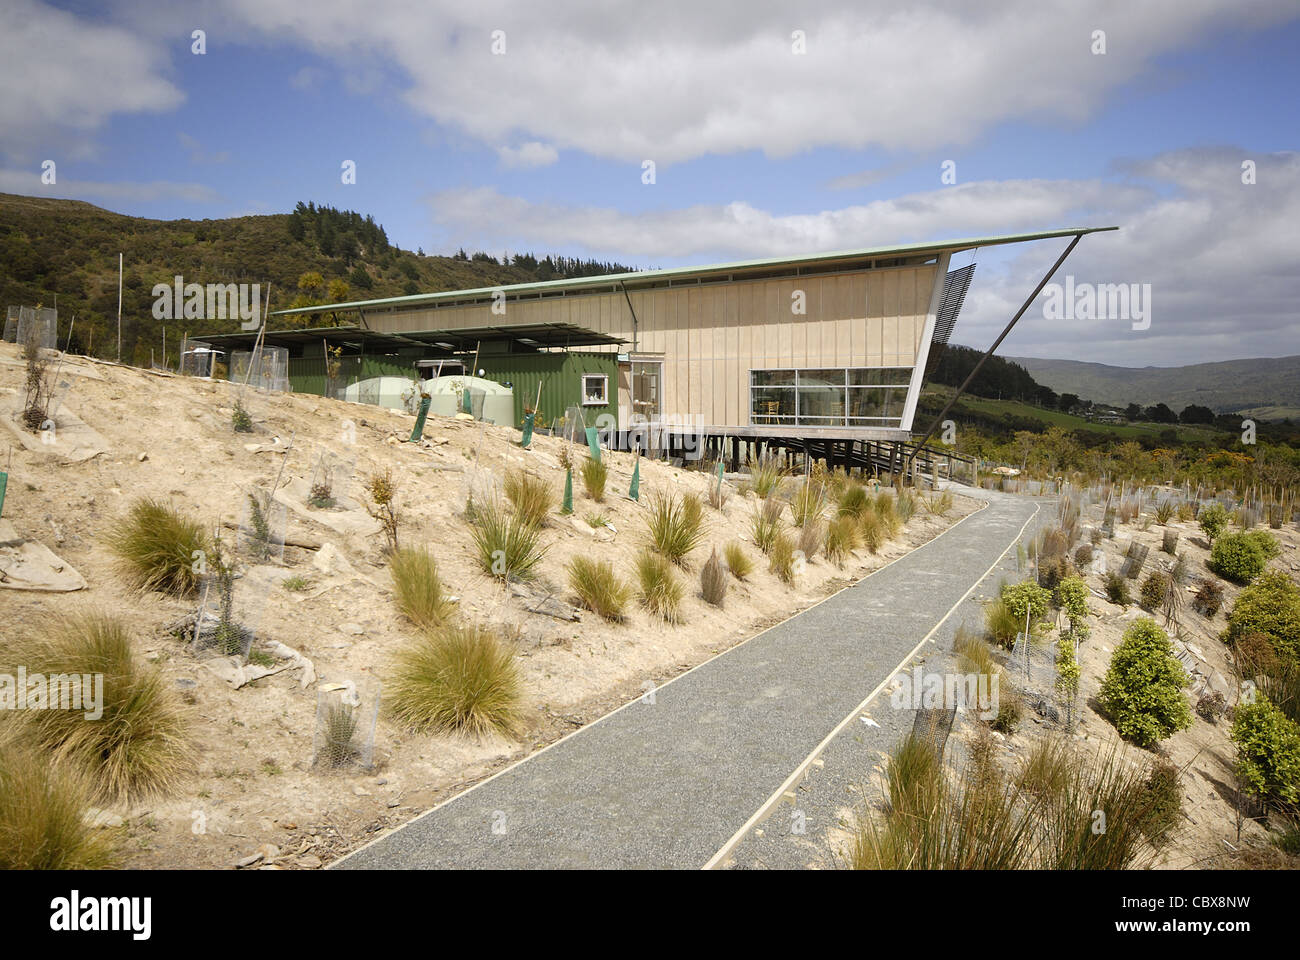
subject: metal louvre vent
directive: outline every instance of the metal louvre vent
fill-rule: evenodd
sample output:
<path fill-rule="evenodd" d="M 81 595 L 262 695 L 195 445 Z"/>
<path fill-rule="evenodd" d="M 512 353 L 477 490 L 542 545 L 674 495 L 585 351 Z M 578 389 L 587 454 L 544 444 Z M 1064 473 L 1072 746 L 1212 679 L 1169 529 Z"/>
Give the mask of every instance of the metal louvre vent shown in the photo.
<path fill-rule="evenodd" d="M 925 373 L 927 377 L 932 373 L 948 342 L 957 321 L 958 316 L 971 282 L 976 264 L 972 263 L 964 267 L 949 271 L 946 275 L 941 303 L 936 318 L 936 322 Z"/>

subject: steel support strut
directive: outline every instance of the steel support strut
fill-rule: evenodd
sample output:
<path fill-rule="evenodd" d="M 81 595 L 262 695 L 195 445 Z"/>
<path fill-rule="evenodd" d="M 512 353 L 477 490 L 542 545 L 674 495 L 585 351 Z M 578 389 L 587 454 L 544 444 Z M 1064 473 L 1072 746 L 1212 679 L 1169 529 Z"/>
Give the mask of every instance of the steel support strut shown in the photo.
<path fill-rule="evenodd" d="M 973 381 L 984 364 L 1008 335 L 1084 235 L 1080 233 L 1075 235 L 1069 244 L 1008 323 L 994 342 L 982 356 L 964 381 L 908 456 L 905 468 L 902 472 L 905 478 L 910 473 L 912 464 L 917 454 L 942 423 L 953 406 Z"/>

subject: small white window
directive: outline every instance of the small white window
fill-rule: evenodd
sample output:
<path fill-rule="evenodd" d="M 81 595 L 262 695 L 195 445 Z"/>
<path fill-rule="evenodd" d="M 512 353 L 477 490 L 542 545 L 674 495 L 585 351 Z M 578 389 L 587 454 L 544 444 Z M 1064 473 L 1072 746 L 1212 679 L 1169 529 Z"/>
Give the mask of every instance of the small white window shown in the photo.
<path fill-rule="evenodd" d="M 582 376 L 583 406 L 603 406 L 607 404 L 608 379 L 607 375 L 591 374 Z"/>

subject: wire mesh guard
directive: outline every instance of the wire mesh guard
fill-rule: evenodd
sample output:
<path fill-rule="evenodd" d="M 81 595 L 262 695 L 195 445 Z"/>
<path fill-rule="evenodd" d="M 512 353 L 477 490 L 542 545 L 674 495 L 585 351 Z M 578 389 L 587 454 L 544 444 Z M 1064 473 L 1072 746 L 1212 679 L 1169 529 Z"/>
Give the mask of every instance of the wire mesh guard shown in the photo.
<path fill-rule="evenodd" d="M 200 600 L 190 640 L 191 653 L 200 657 L 235 657 L 242 663 L 247 661 L 263 615 L 269 590 L 269 581 L 255 581 L 239 575 L 232 560 L 224 564 L 219 559 L 209 563 L 199 591 Z"/>
<path fill-rule="evenodd" d="M 946 743 L 953 727 L 957 711 L 957 703 L 939 708 L 920 708 L 915 712 L 912 733 L 913 737 L 929 744 L 934 750 L 937 756 L 942 759 L 946 747 Z"/>
<path fill-rule="evenodd" d="M 57 349 L 57 312 L 51 308 L 16 307 L 10 306 L 8 310 L 5 328 L 5 339 L 9 340 L 9 321 L 14 320 L 13 341 L 22 344 L 26 344 L 35 327 L 36 346 L 46 349 Z"/>
<path fill-rule="evenodd" d="M 1149 547 L 1136 541 L 1132 541 L 1128 549 L 1121 573 L 1123 577 L 1127 579 L 1136 580 L 1140 575 L 1149 552 Z"/>
<path fill-rule="evenodd" d="M 288 374 L 289 355 L 286 347 L 262 347 L 257 351 L 232 351 L 228 374 L 230 381 L 247 385 L 263 392 L 287 392 L 291 389 Z"/>
<path fill-rule="evenodd" d="M 273 499 L 265 491 L 253 490 L 244 494 L 239 528 L 238 547 L 241 556 L 254 563 L 282 562 L 287 521 L 287 506 Z"/>
<path fill-rule="evenodd" d="M 7 342 L 16 342 L 17 338 L 18 318 L 20 308 L 15 306 L 8 306 L 5 324 L 3 330 L 3 340 Z"/>
<path fill-rule="evenodd" d="M 357 492 L 355 485 L 356 459 L 354 455 L 346 457 L 324 448 L 320 448 L 312 461 L 312 470 L 309 478 L 307 492 L 307 505 L 313 509 L 330 509 L 343 506 L 359 509 L 360 505 L 356 500 Z"/>
<path fill-rule="evenodd" d="M 186 348 L 180 358 L 180 373 L 187 376 L 204 377 L 211 377 L 213 370 L 214 360 L 218 355 L 209 343 L 193 340 L 186 342 Z"/>
<path fill-rule="evenodd" d="M 374 739 L 381 694 L 381 683 L 372 676 L 338 682 L 323 683 L 318 686 L 312 765 L 320 771 L 338 771 L 356 767 L 371 769 L 374 764 Z"/>

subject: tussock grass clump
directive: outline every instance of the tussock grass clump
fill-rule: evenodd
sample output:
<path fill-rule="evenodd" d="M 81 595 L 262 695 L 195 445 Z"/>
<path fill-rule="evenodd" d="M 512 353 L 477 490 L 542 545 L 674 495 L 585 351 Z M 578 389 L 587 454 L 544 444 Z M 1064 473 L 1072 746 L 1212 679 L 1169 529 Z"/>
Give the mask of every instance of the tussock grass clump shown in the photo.
<path fill-rule="evenodd" d="M 684 593 L 683 585 L 675 573 L 673 564 L 666 556 L 645 549 L 637 556 L 636 569 L 638 585 L 638 599 L 647 610 L 662 617 L 667 623 L 676 624 L 681 621 L 681 604 Z"/>
<path fill-rule="evenodd" d="M 792 583 L 795 573 L 795 554 L 796 546 L 794 540 L 787 534 L 783 532 L 777 534 L 769 552 L 769 569 L 778 579 L 787 584 Z"/>
<path fill-rule="evenodd" d="M 110 833 L 84 823 L 83 817 L 91 798 L 84 776 L 65 764 L 53 763 L 20 744 L 0 744 L 0 870 L 69 870 L 102 869 L 116 866 L 117 858 Z"/>
<path fill-rule="evenodd" d="M 779 493 L 785 477 L 785 471 L 778 456 L 768 454 L 750 463 L 750 473 L 749 486 L 759 498 L 766 499 Z"/>
<path fill-rule="evenodd" d="M 865 487 L 859 484 L 851 483 L 840 494 L 837 505 L 837 512 L 839 516 L 847 516 L 859 519 L 866 513 L 872 511 L 872 501 L 870 495 Z"/>
<path fill-rule="evenodd" d="M 728 570 L 737 579 L 743 581 L 752 573 L 754 566 L 752 559 L 747 555 L 739 542 L 731 541 L 724 547 L 724 556 Z"/>
<path fill-rule="evenodd" d="M 723 606 L 727 587 L 727 573 L 714 547 L 709 559 L 701 569 L 701 593 L 704 599 L 709 603 L 720 608 Z"/>
<path fill-rule="evenodd" d="M 986 633 L 988 641 L 1006 650 L 1014 648 L 1016 637 L 1024 629 L 1024 621 L 1009 604 L 1001 597 L 985 604 L 984 611 Z"/>
<path fill-rule="evenodd" d="M 0 672 L 14 674 L 18 665 L 25 666 L 29 676 L 39 673 L 49 678 L 60 674 L 72 678 L 102 675 L 101 716 L 90 719 L 96 705 L 85 702 L 96 694 L 79 683 L 83 709 L 48 709 L 23 711 L 18 720 L 22 737 L 39 747 L 47 760 L 68 763 L 85 774 L 98 799 L 117 800 L 165 793 L 173 789 L 192 761 L 188 716 L 158 669 L 140 664 L 134 657 L 126 624 L 105 614 L 84 611 L 52 617 L 40 632 L 13 640 Z M 76 702 L 70 688 L 62 686 L 56 694 L 51 687 L 51 698 L 58 696 L 60 704 Z"/>
<path fill-rule="evenodd" d="M 403 723 L 417 730 L 475 734 L 498 733 L 510 735 L 522 726 L 522 681 L 512 648 L 484 626 L 448 624 L 413 639 L 394 654 L 385 691 L 389 711 Z"/>
<path fill-rule="evenodd" d="M 201 578 L 196 569 L 196 552 L 204 556 L 211 548 L 203 526 L 197 521 L 183 516 L 167 503 L 142 497 L 132 503 L 125 518 L 117 522 L 109 531 L 106 542 L 119 561 L 124 573 L 137 587 L 162 591 L 178 596 L 192 596 L 196 591 Z"/>
<path fill-rule="evenodd" d="M 406 547 L 399 550 L 392 557 L 390 565 L 397 608 L 415 625 L 424 629 L 436 627 L 448 617 L 452 608 L 439 576 L 436 563 L 432 555 L 427 549 Z"/>
<path fill-rule="evenodd" d="M 886 775 L 888 806 L 883 818 L 868 812 L 859 816 L 848 856 L 849 865 L 859 869 L 1122 869 L 1148 864 L 1152 851 L 1145 838 L 1160 835 L 1160 824 L 1168 819 L 1168 793 L 1146 769 L 1130 766 L 1114 753 L 1086 756 L 1072 751 L 1065 740 L 1037 744 L 1017 778 L 1005 778 L 998 768 L 988 738 L 981 738 L 972 746 L 970 760 L 956 779 L 947 778 L 935 753 L 923 739 L 909 735 L 893 752 Z"/>
<path fill-rule="evenodd" d="M 521 470 L 512 470 L 507 475 L 504 482 L 504 493 L 512 505 L 517 518 L 528 525 L 539 527 L 543 525 L 556 502 L 555 494 L 544 480 L 530 475 Z"/>
<path fill-rule="evenodd" d="M 652 549 L 676 565 L 686 566 L 686 557 L 703 541 L 703 514 L 700 499 L 688 493 L 680 498 L 673 494 L 654 493 L 650 498 L 647 522 Z"/>
<path fill-rule="evenodd" d="M 953 648 L 959 668 L 962 672 L 993 676 L 999 672 L 1000 668 L 987 642 L 980 636 L 963 625 L 957 631 L 954 637 Z"/>
<path fill-rule="evenodd" d="M 830 561 L 841 567 L 851 551 L 860 546 L 860 538 L 857 524 L 852 516 L 838 516 L 827 524 L 824 548 L 825 556 Z"/>
<path fill-rule="evenodd" d="M 954 507 L 954 498 L 951 492 L 944 491 L 940 494 L 926 498 L 923 502 L 927 511 L 929 514 L 941 517 L 945 516 Z"/>
<path fill-rule="evenodd" d="M 568 569 L 569 583 L 583 607 L 592 611 L 609 621 L 621 621 L 632 593 L 631 588 L 617 577 L 611 563 L 597 561 L 580 555 L 572 561 Z"/>
<path fill-rule="evenodd" d="M 876 554 L 880 549 L 890 538 L 890 532 L 887 524 L 873 509 L 867 509 L 860 513 L 855 519 L 856 530 L 861 541 L 872 554 Z"/>
<path fill-rule="evenodd" d="M 782 529 L 782 513 L 784 508 L 781 501 L 773 498 L 761 502 L 756 506 L 751 523 L 755 543 L 764 554 L 770 553 L 774 544 Z"/>
<path fill-rule="evenodd" d="M 791 513 L 795 525 L 802 527 L 807 525 L 810 520 L 820 520 L 829 502 L 829 496 L 826 488 L 823 484 L 813 480 L 805 480 L 800 485 L 791 501 Z"/>
<path fill-rule="evenodd" d="M 824 542 L 827 527 L 825 523 L 820 520 L 810 520 L 799 529 L 798 549 L 806 559 L 812 560 L 821 549 Z"/>
<path fill-rule="evenodd" d="M 900 488 L 897 495 L 895 504 L 900 523 L 904 524 L 910 521 L 914 515 L 916 510 L 916 498 L 909 490 Z"/>
<path fill-rule="evenodd" d="M 608 478 L 608 468 L 604 461 L 589 456 L 581 463 L 581 475 L 586 496 L 596 502 L 603 502 Z"/>
<path fill-rule="evenodd" d="M 885 531 L 886 537 L 892 539 L 902 530 L 903 520 L 896 508 L 896 503 L 894 497 L 885 491 L 881 491 L 874 500 L 874 512 L 878 516 Z"/>
<path fill-rule="evenodd" d="M 499 502 L 489 501 L 475 508 L 471 532 L 480 566 L 487 573 L 504 581 L 531 579 L 545 556 L 545 549 L 540 542 L 540 532 L 537 527 L 508 514 Z"/>

